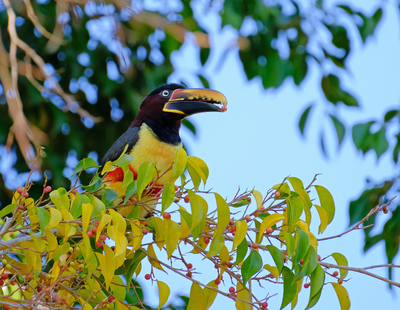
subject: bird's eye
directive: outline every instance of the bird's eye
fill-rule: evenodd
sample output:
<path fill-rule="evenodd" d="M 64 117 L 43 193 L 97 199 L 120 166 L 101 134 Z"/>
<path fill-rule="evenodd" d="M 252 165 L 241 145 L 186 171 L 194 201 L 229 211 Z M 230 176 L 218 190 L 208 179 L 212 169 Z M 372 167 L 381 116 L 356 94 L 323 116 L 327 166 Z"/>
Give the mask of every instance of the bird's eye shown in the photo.
<path fill-rule="evenodd" d="M 162 96 L 167 97 L 168 97 L 170 93 L 168 90 L 164 90 L 161 92 Z"/>

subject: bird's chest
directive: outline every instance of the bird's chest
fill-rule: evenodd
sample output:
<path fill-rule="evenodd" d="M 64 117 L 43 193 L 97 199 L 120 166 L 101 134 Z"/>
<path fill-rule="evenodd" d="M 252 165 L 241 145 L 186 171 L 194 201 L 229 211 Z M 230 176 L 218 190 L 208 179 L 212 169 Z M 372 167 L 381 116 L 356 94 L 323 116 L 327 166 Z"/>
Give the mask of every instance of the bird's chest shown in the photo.
<path fill-rule="evenodd" d="M 161 171 L 160 175 L 167 170 L 172 164 L 174 160 L 176 149 L 182 148 L 182 144 L 180 143 L 177 145 L 173 145 L 160 141 L 156 138 L 154 134 L 148 126 L 144 124 L 141 128 L 139 132 L 139 137 L 138 141 L 129 154 L 134 157 L 133 161 L 131 163 L 132 168 L 138 172 L 139 166 L 145 162 L 151 162 L 155 164 L 155 167 Z M 156 182 L 159 184 L 165 184 L 169 180 L 170 176 L 170 171 L 164 175 Z"/>

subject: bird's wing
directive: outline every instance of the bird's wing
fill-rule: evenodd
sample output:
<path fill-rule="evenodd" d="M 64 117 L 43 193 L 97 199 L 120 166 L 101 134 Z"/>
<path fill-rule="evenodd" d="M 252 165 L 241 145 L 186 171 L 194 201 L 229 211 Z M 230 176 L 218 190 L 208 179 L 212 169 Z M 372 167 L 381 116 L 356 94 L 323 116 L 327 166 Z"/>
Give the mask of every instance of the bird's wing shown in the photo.
<path fill-rule="evenodd" d="M 139 132 L 140 128 L 138 127 L 131 127 L 133 128 L 128 128 L 128 130 L 119 137 L 107 152 L 104 156 L 101 162 L 100 166 L 101 166 L 99 171 L 101 171 L 102 167 L 109 161 L 113 161 L 119 158 L 119 157 L 122 153 L 126 145 L 128 144 L 127 153 L 131 152 L 130 151 L 137 142 L 139 138 Z"/>

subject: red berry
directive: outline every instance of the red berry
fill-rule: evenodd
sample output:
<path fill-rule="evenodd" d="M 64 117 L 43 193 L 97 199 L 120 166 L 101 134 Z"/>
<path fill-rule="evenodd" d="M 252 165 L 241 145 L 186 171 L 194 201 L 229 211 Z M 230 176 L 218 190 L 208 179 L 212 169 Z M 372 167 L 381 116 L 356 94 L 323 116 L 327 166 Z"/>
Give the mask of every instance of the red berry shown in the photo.
<path fill-rule="evenodd" d="M 130 200 L 133 204 L 135 202 L 138 200 L 134 197 L 131 197 Z"/>
<path fill-rule="evenodd" d="M 300 264 L 303 265 L 304 261 L 303 257 L 300 261 Z"/>
<path fill-rule="evenodd" d="M 205 243 L 208 244 L 210 243 L 210 238 L 209 237 L 205 237 L 204 240 Z"/>
<path fill-rule="evenodd" d="M 95 221 L 94 225 L 95 224 L 97 227 L 100 223 L 100 221 Z"/>
<path fill-rule="evenodd" d="M 22 193 L 23 189 L 22 187 L 17 187 L 16 191 L 20 194 Z"/>
<path fill-rule="evenodd" d="M 230 226 L 228 226 L 227 230 L 229 231 L 227 232 L 232 232 L 232 227 Z"/>
<path fill-rule="evenodd" d="M 215 281 L 215 284 L 218 285 L 222 282 L 221 281 L 218 277 Z"/>
<path fill-rule="evenodd" d="M 103 245 L 101 241 L 97 241 L 95 245 L 97 246 L 95 247 L 101 248 Z"/>
<path fill-rule="evenodd" d="M 148 229 L 147 228 L 143 228 L 142 231 L 142 232 L 145 236 L 148 232 Z"/>
<path fill-rule="evenodd" d="M 245 219 L 248 223 L 251 219 L 250 215 L 246 215 L 245 218 Z"/>
<path fill-rule="evenodd" d="M 107 237 L 106 235 L 102 235 L 98 238 L 102 241 L 104 241 L 108 238 Z"/>
<path fill-rule="evenodd" d="M 229 290 L 230 293 L 234 293 L 235 292 L 235 288 L 234 287 L 230 287 Z"/>
<path fill-rule="evenodd" d="M 247 202 L 251 202 L 251 197 L 248 197 L 246 198 Z"/>
<path fill-rule="evenodd" d="M 222 106 L 221 110 L 224 112 L 228 111 L 227 110 L 227 107 L 226 106 Z"/>
<path fill-rule="evenodd" d="M 52 190 L 51 186 L 46 186 L 43 191 L 44 193 L 48 193 Z"/>
<path fill-rule="evenodd" d="M 318 261 L 321 261 L 321 257 L 322 256 L 318 255 Z"/>
<path fill-rule="evenodd" d="M 179 188 L 179 186 L 175 185 L 175 190 L 176 192 Z"/>
<path fill-rule="evenodd" d="M 340 284 L 340 286 L 343 282 L 343 280 L 341 280 L 337 282 L 339 283 L 337 284 Z"/>
<path fill-rule="evenodd" d="M 8 310 L 11 308 L 7 305 L 3 305 L 3 310 Z"/>
<path fill-rule="evenodd" d="M 94 235 L 97 231 L 97 227 L 93 227 L 92 231 Z"/>
<path fill-rule="evenodd" d="M 25 196 L 25 198 L 29 197 L 29 193 L 27 192 L 26 191 L 23 195 L 24 198 Z"/>
<path fill-rule="evenodd" d="M 259 247 L 258 244 L 254 243 L 252 244 L 252 248 L 257 249 Z"/>
<path fill-rule="evenodd" d="M 187 266 L 188 269 L 192 269 L 193 267 L 193 266 L 190 262 Z"/>
<path fill-rule="evenodd" d="M 93 237 L 93 232 L 92 231 L 88 231 L 87 234 L 88 237 L 91 238 Z"/>
<path fill-rule="evenodd" d="M 150 274 L 146 274 L 145 277 L 146 280 L 150 280 L 151 279 L 151 275 Z"/>
<path fill-rule="evenodd" d="M 336 277 L 340 274 L 339 273 L 338 271 L 334 271 L 333 274 L 334 277 Z"/>
<path fill-rule="evenodd" d="M 168 212 L 164 212 L 163 215 L 164 218 L 167 219 L 171 219 L 171 214 Z"/>
<path fill-rule="evenodd" d="M 256 217 L 261 213 L 259 212 L 255 212 L 254 215 Z"/>
<path fill-rule="evenodd" d="M 268 307 L 268 303 L 267 302 L 263 302 L 262 305 L 262 307 L 267 308 Z"/>
<path fill-rule="evenodd" d="M 232 234 L 234 237 L 236 232 L 234 231 L 233 231 Z"/>
<path fill-rule="evenodd" d="M 3 286 L 4 285 L 4 281 L 0 279 L 0 286 Z"/>
<path fill-rule="evenodd" d="M 229 222 L 229 225 L 232 225 L 230 226 L 234 225 L 234 220 L 232 218 Z"/>
<path fill-rule="evenodd" d="M 276 191 L 274 195 L 275 195 L 275 199 L 278 199 L 280 196 L 280 192 L 278 191 Z"/>
<path fill-rule="evenodd" d="M 115 246 L 111 246 L 111 250 L 114 251 L 115 250 Z"/>
<path fill-rule="evenodd" d="M 42 291 L 42 287 L 37 287 L 37 292 L 38 292 Z"/>
<path fill-rule="evenodd" d="M 186 273 L 186 276 L 191 278 L 192 277 L 192 273 L 190 271 Z"/>
<path fill-rule="evenodd" d="M 187 194 L 184 198 L 184 201 L 187 203 L 189 203 L 190 199 L 188 195 Z"/>
<path fill-rule="evenodd" d="M 268 227 L 266 230 L 267 235 L 268 234 L 271 234 L 273 231 L 272 227 Z"/>
<path fill-rule="evenodd" d="M 305 289 L 307 289 L 311 286 L 310 285 L 309 283 L 305 283 L 304 286 Z"/>
<path fill-rule="evenodd" d="M 70 191 L 72 192 L 71 193 L 75 195 L 77 192 L 77 191 L 78 190 L 74 189 Z"/>
<path fill-rule="evenodd" d="M 232 226 L 232 231 L 236 231 L 237 227 L 236 229 L 236 226 Z"/>
<path fill-rule="evenodd" d="M 1 279 L 6 280 L 4 279 L 8 279 L 9 275 L 8 277 L 8 274 L 4 273 L 1 275 Z"/>
<path fill-rule="evenodd" d="M 108 301 L 109 303 L 113 302 L 114 298 L 112 296 L 108 296 Z"/>

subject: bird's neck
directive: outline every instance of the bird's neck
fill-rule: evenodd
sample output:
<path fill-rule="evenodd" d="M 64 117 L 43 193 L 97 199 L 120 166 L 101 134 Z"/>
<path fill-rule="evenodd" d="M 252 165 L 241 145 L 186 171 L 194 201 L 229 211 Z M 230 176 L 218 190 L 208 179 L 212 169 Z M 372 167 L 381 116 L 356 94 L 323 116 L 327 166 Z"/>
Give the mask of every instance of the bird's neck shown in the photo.
<path fill-rule="evenodd" d="M 181 139 L 179 135 L 179 130 L 181 122 L 181 121 L 176 122 L 172 123 L 168 122 L 164 122 L 157 120 L 148 119 L 143 122 L 153 131 L 158 140 L 162 142 L 173 145 L 177 145 L 181 143 Z"/>

